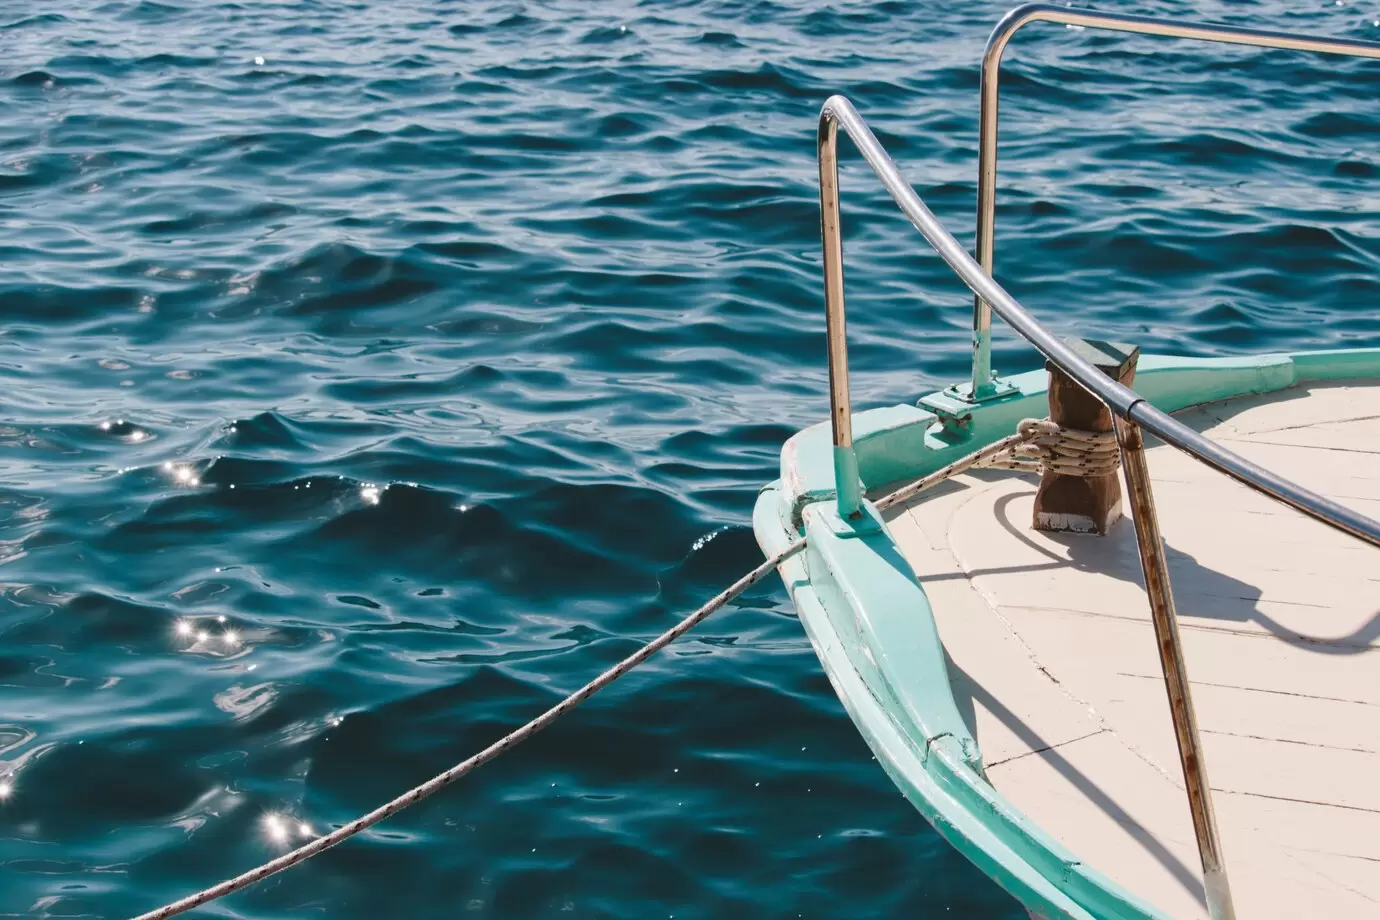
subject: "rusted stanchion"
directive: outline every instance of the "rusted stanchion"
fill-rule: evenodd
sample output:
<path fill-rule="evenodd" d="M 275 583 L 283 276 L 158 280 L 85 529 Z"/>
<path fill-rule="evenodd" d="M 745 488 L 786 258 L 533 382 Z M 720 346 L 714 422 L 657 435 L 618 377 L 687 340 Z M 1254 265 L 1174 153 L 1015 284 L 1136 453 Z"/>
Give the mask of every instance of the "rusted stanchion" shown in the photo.
<path fill-rule="evenodd" d="M 1170 710 L 1180 757 L 1180 762 L 1203 872 L 1206 903 L 1211 920 L 1235 920 L 1234 908 L 1211 796 L 1211 790 L 1195 713 L 1163 541 L 1156 514 L 1141 430 L 1133 422 L 1119 421 L 1116 427 L 1131 504 L 1137 542 Z"/>
<path fill-rule="evenodd" d="M 1049 471 L 1043 474 L 1034 502 L 1033 527 L 1038 531 L 1085 533 L 1105 535 L 1122 514 L 1120 479 L 1116 472 L 1088 476 Z M 1051 364 L 1046 364 L 1050 374 L 1048 396 L 1050 420 L 1066 428 L 1111 435 L 1113 431 L 1112 414 L 1100 401 Z M 1069 346 L 1107 375 L 1127 386 L 1133 382 L 1139 351 L 1136 346 L 1087 340 L 1066 340 Z"/>

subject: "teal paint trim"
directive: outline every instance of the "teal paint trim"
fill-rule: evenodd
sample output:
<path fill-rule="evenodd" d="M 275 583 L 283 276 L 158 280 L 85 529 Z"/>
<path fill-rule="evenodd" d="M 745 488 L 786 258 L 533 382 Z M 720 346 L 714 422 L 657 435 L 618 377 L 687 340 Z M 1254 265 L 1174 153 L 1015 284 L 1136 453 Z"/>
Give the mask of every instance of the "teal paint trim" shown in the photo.
<path fill-rule="evenodd" d="M 1077 859 L 1017 810 L 983 779 L 980 751 L 957 712 L 928 598 L 887 532 L 842 526 L 830 496 L 833 462 L 828 429 L 821 424 L 799 433 L 782 448 L 782 480 L 761 492 L 754 513 L 754 531 L 767 553 L 778 552 L 803 531 L 810 539 L 806 552 L 786 561 L 779 570 L 820 659 L 847 711 L 895 784 L 946 840 L 1039 917 L 1085 920 L 1160 920 L 1164 915 Z M 893 406 L 854 415 L 855 454 L 865 488 L 923 475 L 1010 432 L 1020 418 L 1045 414 L 1047 374 L 1038 371 L 1008 378 L 1015 395 L 975 406 L 960 426 L 944 425 L 924 407 Z M 1251 393 L 1276 391 L 1306 381 L 1380 377 L 1380 348 L 1219 359 L 1142 356 L 1135 389 L 1165 412 Z"/>
<path fill-rule="evenodd" d="M 853 416 L 854 448 L 863 489 L 869 491 L 901 480 L 921 477 L 965 454 L 1012 432 L 1020 418 L 1046 416 L 1048 374 L 1039 370 L 1003 378 L 1014 389 L 1011 396 L 970 406 L 968 419 L 961 428 L 941 425 L 935 413 L 918 406 L 891 406 L 859 412 Z M 1241 395 L 1274 391 L 1296 384 L 1295 355 L 1275 354 L 1235 358 L 1191 358 L 1175 356 L 1141 355 L 1135 389 L 1157 407 L 1167 412 Z M 825 422 L 800 431 L 782 447 L 781 480 L 790 503 L 790 519 L 798 530 L 804 505 L 835 497 L 831 431 Z M 1360 352 L 1339 352 L 1352 367 L 1362 367 L 1368 358 L 1354 356 Z"/>
<path fill-rule="evenodd" d="M 908 465 L 906 458 L 924 448 L 924 428 L 936 419 L 934 414 L 912 406 L 892 406 L 867 411 L 853 417 L 854 454 L 861 466 L 873 470 L 875 475 L 889 466 L 904 471 Z M 832 431 L 826 421 L 800 431 L 787 441 L 781 453 L 781 478 L 786 492 L 794 496 L 813 496 L 809 500 L 834 497 L 834 471 L 832 459 Z M 791 504 L 796 513 L 803 502 Z M 800 522 L 797 512 L 793 519 L 798 528 Z"/>
<path fill-rule="evenodd" d="M 852 611 L 855 615 L 840 618 L 835 625 L 853 666 L 887 709 L 902 715 L 906 724 L 914 727 L 917 742 L 945 735 L 957 738 L 977 764 L 977 747 L 966 728 L 953 701 L 941 644 L 924 593 L 919 594 L 920 608 L 898 608 L 895 604 L 916 599 L 917 580 L 886 530 L 875 529 L 846 536 L 838 532 L 836 506 L 828 502 L 811 505 L 805 512 L 806 534 L 809 540 L 805 551 L 812 576 L 810 585 L 828 611 Z"/>
<path fill-rule="evenodd" d="M 872 504 L 860 499 L 859 508 L 851 515 L 845 516 L 843 506 L 832 502 L 818 503 L 819 513 L 833 532 L 840 538 L 847 539 L 883 533 L 885 526 L 883 520 Z"/>
<path fill-rule="evenodd" d="M 858 461 L 856 455 L 851 447 L 834 446 L 832 452 L 833 457 L 834 479 L 840 514 L 844 517 L 850 517 L 856 514 L 860 508 L 862 488 L 858 470 Z"/>
<path fill-rule="evenodd" d="M 1296 370 L 1298 382 L 1380 377 L 1380 349 L 1346 349 L 1295 353 L 1290 355 Z"/>
<path fill-rule="evenodd" d="M 927 597 L 886 531 L 843 538 L 828 519 L 838 515 L 833 503 L 818 503 L 805 509 L 807 552 L 786 561 L 779 569 L 817 654 L 846 710 L 896 786 L 950 844 L 1035 914 L 1045 918 L 1168 920 L 1080 862 L 986 783 L 976 745 L 954 704 L 943 651 Z M 776 553 L 796 537 L 779 517 L 784 494 L 773 487 L 761 492 L 754 510 L 754 528 L 765 551 Z"/>
<path fill-rule="evenodd" d="M 760 491 L 753 510 L 753 529 L 759 545 L 768 556 L 781 552 L 799 536 L 780 516 L 780 509 L 784 506 L 779 481 Z M 779 566 L 777 571 L 794 603 L 797 590 L 810 590 L 805 553 L 798 553 Z"/>

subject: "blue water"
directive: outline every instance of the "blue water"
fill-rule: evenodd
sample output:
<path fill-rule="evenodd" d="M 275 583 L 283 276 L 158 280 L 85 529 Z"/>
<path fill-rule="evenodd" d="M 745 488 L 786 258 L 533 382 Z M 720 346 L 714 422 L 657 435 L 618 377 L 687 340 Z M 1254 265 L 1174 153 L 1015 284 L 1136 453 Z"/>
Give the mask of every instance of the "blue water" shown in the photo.
<path fill-rule="evenodd" d="M 1005 3 L 609 2 L 53 2 L 0 12 L 0 382 L 0 916 L 117 917 L 148 909 L 269 858 L 287 844 L 345 821 L 493 741 L 659 631 L 760 559 L 747 523 L 757 487 L 774 478 L 783 439 L 826 414 L 813 119 L 828 93 L 850 95 L 942 219 L 971 241 L 979 49 Z M 224 917 L 1017 917 L 1017 905 L 945 845 L 889 784 L 835 700 L 779 584 L 773 579 L 538 739 L 373 832 L 205 912 Z M 1015 40 L 1005 84 L 998 275 L 1058 329 L 1197 355 L 1380 343 L 1378 64 L 1131 38 L 1036 25 Z M 849 152 L 843 175 L 854 393 L 858 406 L 906 401 L 966 373 L 970 302 Z M 1124 10 L 1380 39 L 1380 4 L 1159 0 Z M 1000 334 L 996 365 L 1009 372 L 1038 366 L 1034 355 Z"/>

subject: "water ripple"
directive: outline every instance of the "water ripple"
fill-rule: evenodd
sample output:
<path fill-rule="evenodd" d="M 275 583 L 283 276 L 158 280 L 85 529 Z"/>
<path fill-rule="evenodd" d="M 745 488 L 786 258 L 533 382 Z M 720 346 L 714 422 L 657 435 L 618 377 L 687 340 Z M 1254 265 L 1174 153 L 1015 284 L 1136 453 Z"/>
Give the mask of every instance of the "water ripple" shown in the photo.
<path fill-rule="evenodd" d="M 535 5 L 461 0 L 56 3 L 40 14 L 0 16 L 6 47 L 0 139 L 0 304 L 0 914 L 128 916 L 186 893 L 349 819 L 524 722 L 734 579 L 759 557 L 747 524 L 757 487 L 776 477 L 781 442 L 826 413 L 813 120 L 829 92 L 851 95 L 936 212 L 966 241 L 972 228 L 979 52 L 1004 6 L 754 0 Z M 455 789 L 233 902 L 237 915 L 589 917 L 1023 916 L 903 803 L 842 714 L 779 585 L 766 582 L 602 697 Z M 1378 344 L 1374 64 L 1033 27 L 1011 49 L 1005 77 L 996 269 L 1012 290 L 1062 331 L 1199 354 Z M 843 167 L 854 397 L 859 406 L 907 401 L 966 372 L 970 300 L 900 218 L 850 150 Z M 1135 11 L 1377 39 L 1376 12 L 1356 6 L 1154 0 Z M 1034 356 L 1001 331 L 995 358 L 1006 372 L 1038 366 Z"/>

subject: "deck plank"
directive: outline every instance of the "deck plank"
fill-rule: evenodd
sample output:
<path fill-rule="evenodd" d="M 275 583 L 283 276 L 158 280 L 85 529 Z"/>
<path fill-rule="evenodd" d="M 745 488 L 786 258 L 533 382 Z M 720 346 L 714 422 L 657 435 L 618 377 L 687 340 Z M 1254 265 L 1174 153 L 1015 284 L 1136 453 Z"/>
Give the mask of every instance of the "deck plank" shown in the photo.
<path fill-rule="evenodd" d="M 1380 916 L 1380 617 L 1380 553 L 1251 491 L 1162 444 L 1148 451 L 1198 717 L 1239 916 Z M 889 527 L 929 594 L 948 654 L 956 697 L 970 701 L 974 730 L 996 788 L 1088 863 L 1177 917 L 1203 915 L 1184 873 L 1200 878 L 1132 526 L 1123 522 L 1106 538 L 1050 536 L 1029 530 L 1034 484 L 1028 476 L 989 473 L 969 474 L 891 514 Z M 1179 417 L 1249 458 L 1363 513 L 1380 514 L 1380 387 L 1345 383 L 1312 386 L 1188 410 Z"/>
<path fill-rule="evenodd" d="M 927 591 L 932 607 L 943 609 L 952 619 L 944 640 L 949 657 L 950 681 L 957 706 L 972 736 L 977 739 L 988 767 L 1028 752 L 1032 749 L 1064 743 L 1101 730 L 1087 708 L 1068 697 L 1055 682 L 1035 667 L 1026 648 L 991 615 L 983 599 L 960 574 L 950 552 L 930 545 L 918 521 L 902 509 L 888 520 L 888 529 Z M 993 666 L 982 684 L 970 678 L 954 662 L 955 653 L 967 658 L 970 653 L 983 655 Z M 1014 717 L 1000 702 L 1004 699 L 1022 699 L 1027 703 L 1021 718 Z"/>
<path fill-rule="evenodd" d="M 1185 793 L 1105 731 L 989 768 L 989 779 L 1042 827 L 1091 866 L 1114 875 L 1124 887 L 1177 917 L 1203 917 L 1201 876 Z"/>

